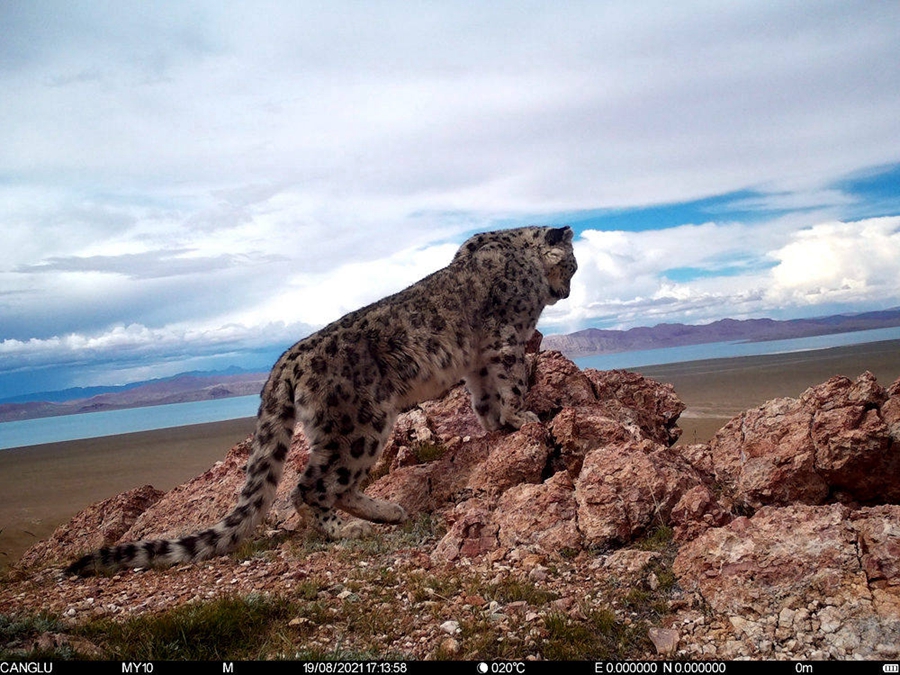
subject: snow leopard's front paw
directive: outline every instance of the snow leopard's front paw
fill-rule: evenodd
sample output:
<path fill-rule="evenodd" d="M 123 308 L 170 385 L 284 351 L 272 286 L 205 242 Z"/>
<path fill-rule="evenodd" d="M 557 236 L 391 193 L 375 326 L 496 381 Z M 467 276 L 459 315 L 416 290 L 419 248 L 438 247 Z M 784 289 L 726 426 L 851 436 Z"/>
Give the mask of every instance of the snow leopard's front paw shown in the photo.
<path fill-rule="evenodd" d="M 373 533 L 374 529 L 370 523 L 359 519 L 351 519 L 344 524 L 340 529 L 340 537 L 346 539 L 359 539 L 369 536 Z"/>
<path fill-rule="evenodd" d="M 394 524 L 399 524 L 405 522 L 408 517 L 406 510 L 400 505 L 391 503 L 392 508 L 387 515 L 384 522 Z"/>
<path fill-rule="evenodd" d="M 527 410 L 523 410 L 509 415 L 505 415 L 503 419 L 503 423 L 515 429 L 519 429 L 527 423 L 539 422 L 539 419 L 536 413 Z"/>

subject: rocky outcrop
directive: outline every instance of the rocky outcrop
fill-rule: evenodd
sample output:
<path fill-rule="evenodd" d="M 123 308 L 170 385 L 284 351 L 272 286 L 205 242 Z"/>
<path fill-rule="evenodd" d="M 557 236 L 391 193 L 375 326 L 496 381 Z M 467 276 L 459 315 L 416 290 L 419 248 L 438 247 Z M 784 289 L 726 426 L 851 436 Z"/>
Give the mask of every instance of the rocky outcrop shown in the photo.
<path fill-rule="evenodd" d="M 821 504 L 831 501 L 870 503 L 900 503 L 900 437 L 897 433 L 898 383 L 888 392 L 878 385 L 871 373 L 864 373 L 855 381 L 836 376 L 823 384 L 808 390 L 798 399 L 777 399 L 737 417 L 717 434 L 710 446 L 717 479 L 738 507 L 756 509 L 764 505 Z"/>
<path fill-rule="evenodd" d="M 672 518 L 683 532 L 683 544 L 673 566 L 684 590 L 696 593 L 726 627 L 719 629 L 719 656 L 739 658 L 753 655 L 883 659 L 900 657 L 900 492 L 900 379 L 885 391 L 868 372 L 854 380 L 837 376 L 793 399 L 778 399 L 737 416 L 716 435 L 709 447 L 691 446 L 694 465 L 703 465 L 714 474 L 721 497 L 715 501 L 700 488 L 687 493 Z M 687 616 L 680 622 L 695 644 L 712 633 L 702 618 Z M 745 514 L 720 527 L 731 512 Z"/>
<path fill-rule="evenodd" d="M 685 590 L 697 592 L 713 612 L 728 619 L 736 638 L 746 641 L 768 644 L 773 652 L 806 653 L 811 658 L 896 658 L 900 652 L 900 576 L 897 562 L 900 551 L 900 506 L 884 506 L 853 511 L 842 505 L 764 507 L 751 518 L 740 517 L 725 527 L 711 529 L 681 548 L 673 568 Z M 734 658 L 744 655 L 739 642 L 727 656 Z"/>
<path fill-rule="evenodd" d="M 541 423 L 527 424 L 517 431 L 473 435 L 472 423 L 477 424 L 460 391 L 401 417 L 384 460 L 396 468 L 369 487 L 368 494 L 396 501 L 413 514 L 419 511 L 444 511 L 451 527 L 434 554 L 437 559 L 449 560 L 522 544 L 549 551 L 627 543 L 652 528 L 665 524 L 684 492 L 703 483 L 700 474 L 670 447 L 678 437 L 677 418 L 684 407 L 671 388 L 625 371 L 582 371 L 555 351 L 533 356 L 533 380 L 525 405 L 541 417 Z M 405 449 L 425 438 L 428 445 L 444 447 L 444 455 L 431 463 L 397 467 L 397 457 L 414 455 Z M 448 418 L 460 420 L 453 428 L 445 422 Z M 411 425 L 410 414 L 418 421 Z"/>
<path fill-rule="evenodd" d="M 57 529 L 50 538 L 31 547 L 18 562 L 19 567 L 26 568 L 45 563 L 49 560 L 59 559 L 70 552 L 97 548 L 121 539 L 141 516 L 149 511 L 165 496 L 164 492 L 147 485 L 142 487 L 133 489 L 102 501 L 76 514 L 69 523 Z"/>
<path fill-rule="evenodd" d="M 792 399 L 777 399 L 735 418 L 708 444 L 678 445 L 677 419 L 684 407 L 671 387 L 625 371 L 582 371 L 556 351 L 528 355 L 532 377 L 526 404 L 541 419 L 516 431 L 482 432 L 463 386 L 400 415 L 366 493 L 400 503 L 412 517 L 425 513 L 446 523 L 446 533 L 423 555 L 428 565 L 451 566 L 474 560 L 505 561 L 511 565 L 529 556 L 585 560 L 585 571 L 608 569 L 613 559 L 641 560 L 640 570 L 660 555 L 632 549 L 635 541 L 660 528 L 672 528 L 680 548 L 674 566 L 687 609 L 652 635 L 661 653 L 695 657 L 769 656 L 897 658 L 900 648 L 900 380 L 884 390 L 868 372 L 855 380 L 836 377 Z M 121 540 L 178 534 L 210 524 L 230 508 L 241 485 L 250 443 L 244 441 L 205 474 L 163 496 L 149 488 L 121 495 L 84 511 L 23 560 L 21 568 L 69 559 L 82 550 Z M 296 437 L 267 527 L 283 529 L 302 528 L 288 497 L 309 453 L 302 434 Z M 712 620 L 695 610 L 699 605 L 712 611 Z M 708 651 L 713 634 L 719 646 Z"/>

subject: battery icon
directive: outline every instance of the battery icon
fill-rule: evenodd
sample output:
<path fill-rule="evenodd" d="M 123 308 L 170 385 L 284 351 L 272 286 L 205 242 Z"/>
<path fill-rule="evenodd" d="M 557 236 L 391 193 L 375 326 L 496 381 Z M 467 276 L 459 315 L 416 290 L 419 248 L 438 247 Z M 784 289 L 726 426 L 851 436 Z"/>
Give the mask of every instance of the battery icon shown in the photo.
<path fill-rule="evenodd" d="M 895 664 L 883 664 L 883 672 L 888 673 L 900 673 L 900 664 L 893 663 Z"/>

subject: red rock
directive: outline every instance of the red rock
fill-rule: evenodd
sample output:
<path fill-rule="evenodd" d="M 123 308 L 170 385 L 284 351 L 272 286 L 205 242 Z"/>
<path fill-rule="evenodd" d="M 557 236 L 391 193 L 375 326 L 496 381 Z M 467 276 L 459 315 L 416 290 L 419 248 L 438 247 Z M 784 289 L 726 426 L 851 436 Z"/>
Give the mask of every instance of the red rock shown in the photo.
<path fill-rule="evenodd" d="M 587 545 L 600 546 L 628 542 L 655 526 L 667 524 L 672 510 L 685 492 L 701 483 L 699 475 L 672 450 L 648 440 L 637 442 L 615 444 L 594 450 L 586 456 L 582 470 L 575 483 L 579 526 Z"/>
<path fill-rule="evenodd" d="M 462 438 L 468 436 L 480 436 L 485 433 L 471 407 L 471 398 L 465 387 L 460 385 L 451 389 L 449 393 L 442 398 L 422 403 L 419 407 L 427 416 L 428 424 L 438 441 L 445 443 L 454 438 Z"/>
<path fill-rule="evenodd" d="M 425 512 L 431 512 L 439 509 L 442 505 L 438 499 L 434 496 L 431 484 L 432 479 L 436 472 L 434 463 L 397 468 L 390 475 L 377 481 L 366 490 L 367 494 L 373 497 L 394 502 L 403 507 L 410 516 Z"/>
<path fill-rule="evenodd" d="M 57 528 L 49 538 L 34 545 L 27 550 L 17 564 L 23 569 L 50 561 L 60 560 L 117 542 L 132 526 L 139 516 L 159 501 L 165 493 L 147 485 L 142 487 L 133 489 L 97 503 L 78 513 L 71 521 Z"/>
<path fill-rule="evenodd" d="M 468 487 L 476 493 L 499 494 L 520 483 L 539 483 L 552 447 L 551 437 L 543 426 L 537 423 L 529 423 L 511 434 L 495 433 L 490 435 L 494 445 L 487 458 L 470 476 Z"/>
<path fill-rule="evenodd" d="M 776 608 L 806 605 L 808 597 L 838 597 L 855 598 L 865 596 L 866 587 L 856 550 L 856 534 L 848 521 L 849 510 L 842 505 L 820 506 L 763 507 L 753 518 L 739 518 L 727 526 L 710 530 L 680 549 L 673 568 L 683 588 L 698 591 L 715 612 L 746 615 L 748 610 L 760 616 L 778 612 Z"/>
<path fill-rule="evenodd" d="M 596 405 L 590 406 L 568 407 L 562 409 L 549 424 L 549 428 L 560 450 L 560 469 L 566 469 L 572 478 L 577 477 L 581 471 L 585 455 L 589 452 L 607 444 L 621 443 L 641 440 L 640 430 L 632 425 L 626 426 L 616 419 L 609 416 L 604 409 Z"/>
<path fill-rule="evenodd" d="M 480 556 L 496 548 L 498 526 L 493 523 L 493 505 L 480 499 L 471 499 L 456 506 L 448 516 L 449 530 L 436 547 L 431 556 L 437 562 L 445 562 L 457 560 L 461 558 L 472 558 Z"/>
<path fill-rule="evenodd" d="M 900 447 L 881 411 L 881 406 L 892 406 L 886 411 L 893 416 L 892 399 L 875 381 L 871 373 L 864 373 L 855 382 L 843 377 L 835 377 L 807 391 L 798 399 L 777 399 L 737 417 L 719 432 L 710 444 L 717 479 L 732 493 L 737 503 L 754 508 L 769 504 L 822 504 L 833 494 L 845 501 L 875 503 L 900 500 Z"/>
<path fill-rule="evenodd" d="M 882 406 L 881 411 L 884 422 L 889 427 L 892 438 L 896 443 L 900 438 L 900 377 L 886 390 L 888 398 Z"/>
<path fill-rule="evenodd" d="M 533 364 L 534 377 L 525 400 L 525 407 L 543 418 L 554 414 L 562 408 L 592 403 L 596 400 L 592 384 L 583 372 L 572 362 L 558 352 L 540 352 L 535 358 Z"/>
<path fill-rule="evenodd" d="M 674 527 L 676 542 L 684 542 L 693 539 L 710 527 L 720 527 L 731 520 L 731 516 L 713 496 L 709 489 L 704 485 L 698 485 L 685 492 L 673 509 L 670 516 L 670 522 Z"/>
<path fill-rule="evenodd" d="M 873 602 L 880 615 L 900 618 L 900 506 L 892 505 L 860 509 L 850 514 L 851 523 L 858 534 L 859 550 L 862 567 L 873 595 Z"/>
<path fill-rule="evenodd" d="M 747 411 L 731 421 L 716 434 L 710 445 L 717 480 L 729 491 L 733 492 L 737 501 L 753 509 L 767 504 L 820 503 L 827 497 L 828 489 L 824 479 L 815 471 L 815 448 L 809 434 L 812 416 L 793 399 L 775 399 L 754 410 Z"/>
<path fill-rule="evenodd" d="M 883 506 L 852 511 L 843 505 L 811 506 L 763 507 L 751 518 L 742 517 L 721 528 L 711 529 L 681 548 L 672 567 L 685 591 L 699 595 L 713 612 L 730 619 L 736 630 L 747 635 L 761 634 L 771 624 L 770 617 L 777 617 L 783 640 L 802 632 L 816 631 L 815 639 L 830 655 L 841 658 L 895 658 L 900 655 L 900 581 L 896 562 L 900 540 L 900 506 Z M 791 621 L 802 616 L 802 626 L 794 626 Z"/>
<path fill-rule="evenodd" d="M 410 515 L 425 511 L 430 512 L 451 508 L 462 499 L 472 496 L 468 485 L 471 478 L 482 466 L 494 448 L 496 439 L 504 437 L 502 432 L 464 440 L 457 437 L 447 442 L 445 454 L 440 458 L 430 462 L 407 467 L 400 467 L 381 477 L 366 489 L 366 493 L 374 497 L 390 500 L 403 506 Z"/>
<path fill-rule="evenodd" d="M 494 520 L 498 527 L 498 540 L 501 545 L 510 548 L 525 545 L 534 545 L 547 552 L 558 552 L 562 550 L 581 550 L 582 538 L 577 526 L 577 505 L 574 493 L 574 486 L 566 471 L 561 471 L 543 483 L 537 485 L 525 484 L 514 486 L 501 496 L 495 511 Z"/>
<path fill-rule="evenodd" d="M 687 444 L 678 446 L 677 450 L 680 456 L 692 466 L 703 478 L 704 482 L 711 484 L 715 481 L 715 468 L 712 454 L 709 443 L 696 444 Z"/>
<path fill-rule="evenodd" d="M 639 425 L 647 437 L 665 445 L 672 445 L 680 436 L 682 430 L 676 426 L 677 419 L 687 406 L 678 398 L 672 385 L 659 383 L 636 373 L 621 370 L 601 371 L 587 368 L 584 372 L 592 384 L 598 401 L 611 402 L 631 411 L 635 417 L 629 421 Z"/>

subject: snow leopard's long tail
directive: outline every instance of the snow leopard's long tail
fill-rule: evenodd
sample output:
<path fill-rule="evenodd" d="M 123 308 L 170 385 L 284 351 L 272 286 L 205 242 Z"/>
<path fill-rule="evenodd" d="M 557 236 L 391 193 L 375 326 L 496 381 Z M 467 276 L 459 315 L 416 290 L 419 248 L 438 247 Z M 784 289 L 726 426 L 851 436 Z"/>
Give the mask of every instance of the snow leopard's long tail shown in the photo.
<path fill-rule="evenodd" d="M 293 434 L 295 418 L 293 387 L 288 379 L 281 377 L 282 369 L 276 366 L 263 391 L 251 453 L 246 466 L 246 478 L 237 503 L 232 511 L 212 527 L 180 538 L 137 541 L 101 548 L 78 559 L 65 569 L 65 574 L 84 576 L 114 572 L 120 569 L 153 566 L 163 567 L 186 562 L 199 561 L 228 553 L 246 539 L 263 519 L 273 503 Z"/>

